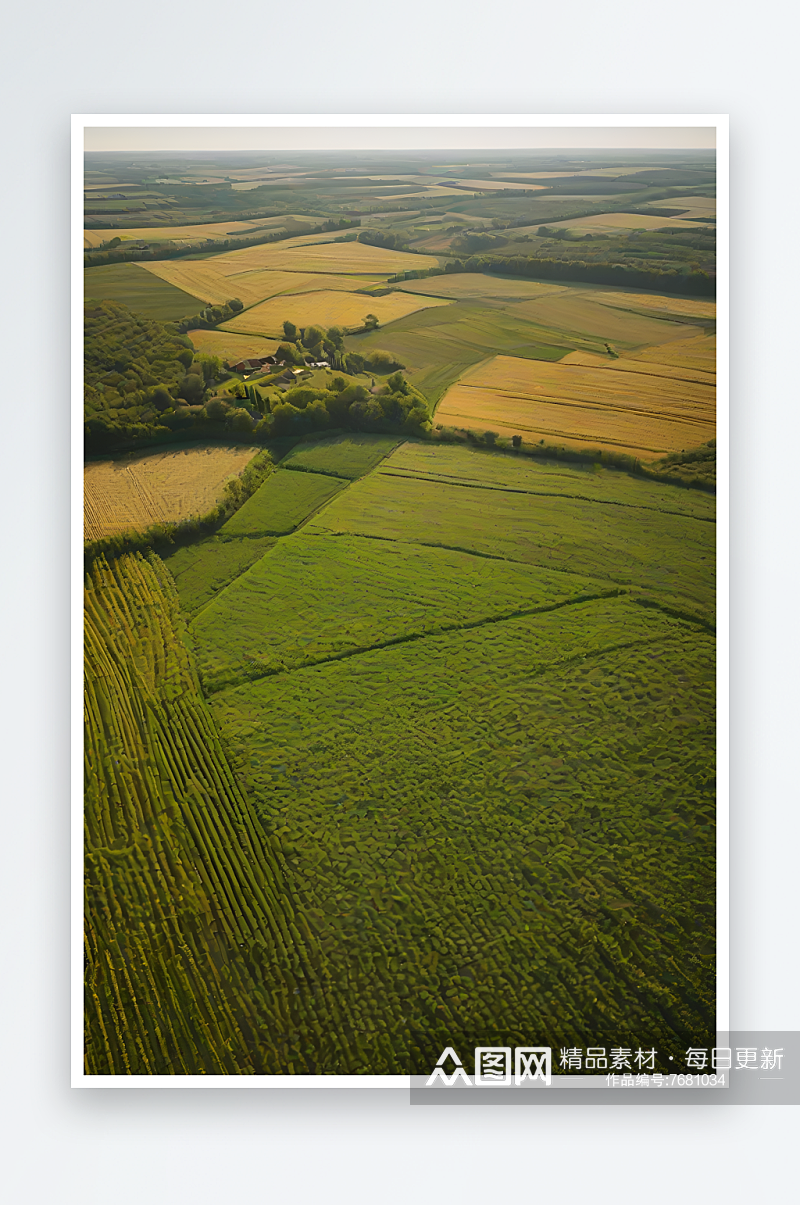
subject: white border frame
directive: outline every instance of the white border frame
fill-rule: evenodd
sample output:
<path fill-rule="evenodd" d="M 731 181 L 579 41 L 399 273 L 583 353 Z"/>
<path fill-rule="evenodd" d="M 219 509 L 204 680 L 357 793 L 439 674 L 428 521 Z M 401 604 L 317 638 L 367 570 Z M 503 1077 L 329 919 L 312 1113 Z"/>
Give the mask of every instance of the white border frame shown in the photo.
<path fill-rule="evenodd" d="M 587 127 L 616 128 L 713 127 L 716 131 L 717 179 L 717 610 L 717 781 L 716 916 L 717 1032 L 729 1031 L 729 946 L 729 539 L 730 535 L 729 460 L 729 118 L 723 114 L 422 114 L 270 114 L 73 114 L 72 119 L 71 174 L 71 595 L 71 980 L 70 1055 L 72 1087 L 207 1088 L 410 1088 L 409 1075 L 207 1076 L 141 1076 L 85 1075 L 83 1055 L 84 1014 L 83 953 L 83 436 L 82 409 L 83 379 L 83 237 L 84 131 L 86 127 L 198 127 L 317 128 L 331 131 L 330 148 L 336 150 L 336 129 L 561 128 Z"/>

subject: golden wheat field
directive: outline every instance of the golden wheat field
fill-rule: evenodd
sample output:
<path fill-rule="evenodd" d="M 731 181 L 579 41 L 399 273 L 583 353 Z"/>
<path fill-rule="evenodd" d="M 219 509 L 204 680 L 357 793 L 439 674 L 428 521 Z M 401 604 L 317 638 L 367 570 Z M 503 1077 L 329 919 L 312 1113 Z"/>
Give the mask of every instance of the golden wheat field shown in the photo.
<path fill-rule="evenodd" d="M 133 530 L 141 531 L 154 524 L 176 522 L 208 512 L 219 498 L 226 481 L 240 473 L 256 453 L 258 448 L 243 446 L 219 446 L 199 447 L 194 445 L 151 454 L 130 460 L 93 462 L 86 465 L 84 471 L 84 539 L 93 540 Z"/>
<path fill-rule="evenodd" d="M 608 360 L 576 353 L 557 363 L 498 356 L 471 369 L 447 391 L 435 414 L 441 425 L 493 431 L 506 436 L 517 434 L 527 443 L 563 444 L 584 447 L 604 447 L 647 459 L 702 445 L 715 436 L 715 388 L 712 374 L 674 377 L 669 370 L 688 366 L 667 362 L 665 374 L 656 359 L 662 348 L 648 349 L 654 358 L 630 357 Z"/>
<path fill-rule="evenodd" d="M 203 300 L 215 305 L 221 304 L 233 297 L 238 297 L 247 307 L 275 295 L 323 289 L 349 290 L 381 283 L 386 277 L 378 276 L 355 280 L 343 275 L 244 269 L 235 275 L 230 272 L 228 263 L 224 265 L 226 272 L 221 272 L 217 261 L 223 257 L 214 257 L 207 260 L 157 261 L 137 265 L 166 281 Z"/>
<path fill-rule="evenodd" d="M 613 233 L 629 230 L 648 230 L 670 228 L 698 231 L 696 223 L 680 218 L 666 217 L 641 213 L 635 214 L 609 212 L 605 214 L 594 215 L 546 223 L 551 228 L 572 228 L 591 233 Z"/>
<path fill-rule="evenodd" d="M 690 217 L 705 217 L 712 218 L 716 216 L 716 197 L 689 196 L 669 197 L 667 201 L 651 202 L 654 206 L 680 209 L 686 211 L 680 215 L 681 219 L 686 219 Z"/>
<path fill-rule="evenodd" d="M 693 298 L 681 298 L 662 295 L 611 291 L 609 292 L 591 292 L 591 301 L 621 309 L 653 311 L 660 314 L 709 319 L 716 319 L 716 300 Z"/>
<path fill-rule="evenodd" d="M 561 293 L 518 303 L 509 308 L 510 313 L 547 328 L 561 329 L 574 335 L 588 335 L 612 342 L 627 349 L 682 339 L 689 333 L 697 333 L 697 328 L 687 327 L 685 322 L 670 322 L 666 317 L 634 313 L 611 304 L 605 304 L 598 300 L 598 295 L 589 290 L 565 289 Z"/>
<path fill-rule="evenodd" d="M 438 260 L 434 257 L 389 250 L 354 241 L 341 243 L 320 241 L 320 236 L 316 236 L 317 242 L 311 244 L 297 240 L 287 240 L 222 254 L 210 260 L 225 276 L 258 269 L 364 275 L 369 276 L 374 273 L 379 276 L 402 271 L 438 267 Z"/>
<path fill-rule="evenodd" d="M 84 247 L 95 248 L 115 237 L 119 238 L 123 241 L 137 240 L 156 241 L 166 240 L 177 241 L 203 241 L 209 239 L 223 239 L 233 236 L 243 237 L 255 230 L 262 229 L 270 225 L 267 219 L 250 221 L 234 221 L 181 226 L 134 228 L 123 228 L 107 230 L 84 230 Z"/>
<path fill-rule="evenodd" d="M 361 328 L 367 314 L 374 314 L 382 326 L 421 309 L 450 304 L 446 299 L 419 296 L 398 292 L 379 297 L 329 290 L 315 292 L 289 295 L 285 294 L 271 298 L 236 316 L 219 329 L 227 331 L 261 334 L 276 337 L 281 335 L 283 321 L 288 320 L 301 327 L 314 324 L 324 328 L 336 325 L 346 328 Z"/>
<path fill-rule="evenodd" d="M 438 296 L 460 300 L 497 301 L 502 302 L 530 300 L 567 291 L 567 286 L 547 282 L 543 283 L 523 279 L 495 277 L 479 273 L 455 273 L 425 279 L 400 282 L 397 287 L 406 292 L 428 296 Z"/>
<path fill-rule="evenodd" d="M 243 359 L 274 354 L 278 346 L 278 341 L 255 335 L 238 334 L 224 331 L 195 329 L 187 333 L 196 351 L 203 354 L 218 356 L 232 363 Z"/>

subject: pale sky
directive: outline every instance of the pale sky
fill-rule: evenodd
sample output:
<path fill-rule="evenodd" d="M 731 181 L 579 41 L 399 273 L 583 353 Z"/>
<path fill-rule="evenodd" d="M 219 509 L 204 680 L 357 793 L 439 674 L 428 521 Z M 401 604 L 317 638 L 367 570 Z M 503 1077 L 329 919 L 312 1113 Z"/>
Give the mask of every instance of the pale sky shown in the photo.
<path fill-rule="evenodd" d="M 357 126 L 349 127 L 234 125 L 160 125 L 146 126 L 98 125 L 96 118 L 86 118 L 85 151 L 158 152 L 178 151 L 369 150 L 568 150 L 639 149 L 656 150 L 713 149 L 716 144 L 716 129 L 713 125 L 677 126 L 461 126 Z"/>

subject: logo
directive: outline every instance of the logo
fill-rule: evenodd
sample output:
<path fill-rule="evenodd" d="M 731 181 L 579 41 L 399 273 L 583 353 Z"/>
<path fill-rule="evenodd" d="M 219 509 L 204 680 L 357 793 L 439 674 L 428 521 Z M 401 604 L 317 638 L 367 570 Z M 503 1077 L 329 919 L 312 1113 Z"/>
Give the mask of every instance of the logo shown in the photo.
<path fill-rule="evenodd" d="M 447 1047 L 442 1053 L 425 1086 L 430 1088 L 438 1079 L 448 1088 L 458 1081 L 468 1087 L 510 1086 L 512 1082 L 512 1051 L 510 1047 L 477 1047 L 474 1052 L 474 1081 L 470 1080 L 458 1055 L 452 1047 Z M 513 1083 L 517 1088 L 527 1082 L 541 1081 L 548 1088 L 551 1084 L 551 1047 L 516 1047 L 513 1052 Z M 449 1059 L 454 1068 L 449 1075 L 445 1069 Z"/>

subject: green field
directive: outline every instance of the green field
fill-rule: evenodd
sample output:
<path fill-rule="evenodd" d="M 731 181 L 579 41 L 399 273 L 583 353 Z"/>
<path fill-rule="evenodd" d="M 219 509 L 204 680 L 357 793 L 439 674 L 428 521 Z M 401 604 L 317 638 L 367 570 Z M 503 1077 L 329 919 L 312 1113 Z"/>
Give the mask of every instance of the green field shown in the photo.
<path fill-rule="evenodd" d="M 281 839 L 302 896 L 304 913 L 325 950 L 335 952 L 352 973 L 338 981 L 349 1000 L 360 972 L 371 986 L 358 1002 L 364 1039 L 388 1035 L 395 1058 L 387 1070 L 428 1069 L 444 1047 L 519 1043 L 586 1044 L 693 1041 L 714 1028 L 713 641 L 692 627 L 619 599 L 575 605 L 553 612 L 438 636 L 284 674 L 214 696 L 212 706 L 242 782 L 268 828 Z"/>
<path fill-rule="evenodd" d="M 175 581 L 182 608 L 189 614 L 196 612 L 215 597 L 217 593 L 242 574 L 274 544 L 274 537 L 245 537 L 224 539 L 218 536 L 213 536 L 198 543 L 162 552 L 162 556 Z"/>
<path fill-rule="evenodd" d="M 614 592 L 607 584 L 507 562 L 499 563 L 444 549 L 351 537 L 312 536 L 301 532 L 282 541 L 208 605 L 192 624 L 193 641 L 207 692 L 240 681 L 407 640 L 448 629 L 494 622 L 510 615 L 564 605 L 574 599 Z"/>
<path fill-rule="evenodd" d="M 354 432 L 309 444 L 301 444 L 288 453 L 281 462 L 281 467 L 312 472 L 325 473 L 335 476 L 350 479 L 361 477 L 374 468 L 396 447 L 399 441 L 397 437 Z M 313 375 L 310 383 L 316 384 Z"/>
<path fill-rule="evenodd" d="M 281 535 L 289 533 L 344 487 L 344 482 L 336 478 L 315 474 L 283 471 L 279 470 L 268 478 L 251 497 L 220 529 L 219 534 L 223 539 L 231 537 Z"/>
<path fill-rule="evenodd" d="M 84 269 L 84 297 L 99 301 L 108 300 L 127 306 L 134 311 L 147 317 L 163 321 L 176 321 L 195 314 L 207 303 L 146 271 L 135 263 L 120 263 Z"/>
<path fill-rule="evenodd" d="M 308 523 L 306 532 L 354 535 L 455 549 L 498 560 L 509 560 L 645 592 L 661 605 L 683 608 L 707 621 L 713 613 L 715 524 L 676 508 L 677 513 L 629 503 L 633 481 L 622 474 L 609 475 L 604 505 L 587 497 L 589 474 L 565 468 L 559 470 L 559 488 L 548 489 L 553 477 L 549 468 L 532 463 L 528 487 L 539 473 L 540 490 L 524 494 L 498 488 L 465 488 L 456 481 L 427 480 L 393 472 L 391 457 L 371 475 L 349 487 L 345 494 Z M 474 454 L 457 447 L 441 447 L 439 464 L 457 474 Z M 651 488 L 653 500 L 663 503 L 665 487 L 636 482 L 645 501 Z M 620 501 L 613 499 L 613 483 L 621 482 Z"/>
<path fill-rule="evenodd" d="M 715 463 L 714 426 L 714 232 L 686 222 L 656 230 L 594 237 L 539 236 L 540 226 L 629 210 L 713 190 L 712 154 L 516 151 L 472 156 L 358 153 L 186 158 L 128 163 L 118 187 L 139 184 L 165 203 L 152 213 L 150 234 L 206 223 L 225 231 L 300 220 L 321 229 L 294 239 L 86 269 L 86 293 L 113 304 L 86 316 L 86 439 L 102 450 L 214 431 L 259 454 L 259 488 L 249 470 L 213 515 L 144 554 L 86 555 L 86 1069 L 92 1074 L 428 1074 L 445 1047 L 541 1045 L 560 1047 L 655 1047 L 661 1058 L 714 1043 L 716 990 L 715 675 Z M 306 390 L 274 384 L 246 397 L 195 351 L 237 357 L 278 350 Z M 274 339 L 252 343 L 214 328 L 179 337 L 169 323 L 236 296 L 243 327 L 266 297 Z M 675 439 L 627 444 L 622 438 L 648 399 Z M 677 435 L 678 418 L 702 389 L 706 416 L 698 439 Z M 582 415 L 587 392 L 615 454 L 593 451 L 596 429 Z M 88 163 L 114 194 L 117 159 L 97 153 Z M 378 329 L 358 331 L 342 315 L 349 288 L 360 324 L 372 310 Z M 444 275 L 389 284 L 386 274 L 410 275 L 439 263 Z M 438 303 L 394 319 L 393 298 Z M 370 356 L 380 349 L 392 373 L 371 371 Z M 522 424 L 520 406 L 555 415 Z M 453 187 L 486 179 L 492 195 Z M 90 206 L 108 236 L 101 195 Z M 123 245 L 95 257 L 140 256 Z M 594 168 L 604 180 L 573 179 Z"/>

